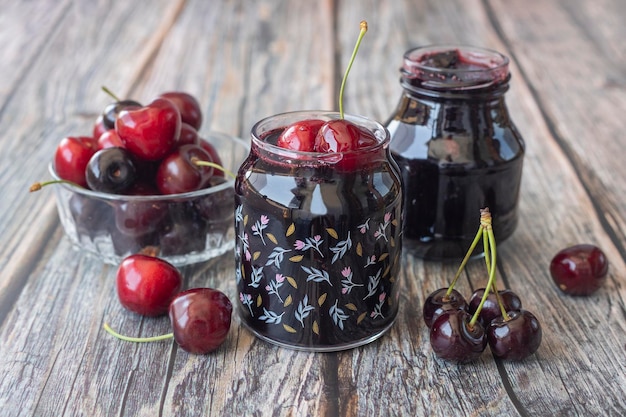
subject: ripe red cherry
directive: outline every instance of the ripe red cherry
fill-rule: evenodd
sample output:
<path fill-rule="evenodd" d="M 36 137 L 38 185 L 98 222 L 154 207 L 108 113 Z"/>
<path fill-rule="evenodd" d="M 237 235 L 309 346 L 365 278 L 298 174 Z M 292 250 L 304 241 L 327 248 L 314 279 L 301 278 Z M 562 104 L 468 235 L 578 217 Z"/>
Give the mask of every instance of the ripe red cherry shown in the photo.
<path fill-rule="evenodd" d="M 217 150 L 213 144 L 208 141 L 204 139 L 200 139 L 199 144 L 202 148 L 210 157 L 210 161 L 211 161 L 218 165 L 223 166 L 221 159 Z M 215 169 L 212 176 L 224 177 L 224 171 L 219 169 Z"/>
<path fill-rule="evenodd" d="M 197 130 L 188 124 L 183 122 L 181 125 L 181 131 L 180 136 L 178 142 L 178 146 L 189 144 L 196 145 L 199 143 L 199 138 Z"/>
<path fill-rule="evenodd" d="M 430 340 L 431 346 L 436 355 L 443 359 L 460 362 L 468 362 L 477 359 L 485 349 L 487 344 L 487 338 L 484 330 L 481 324 L 477 322 L 472 326 L 470 326 L 471 315 L 463 310 L 450 310 L 443 313 L 434 321 L 430 331 Z"/>
<path fill-rule="evenodd" d="M 467 310 L 467 303 L 465 299 L 458 291 L 453 289 L 449 295 L 447 295 L 448 288 L 441 288 L 431 293 L 424 302 L 423 309 L 423 319 L 427 327 L 431 328 L 435 320 L 444 312 L 458 310 Z"/>
<path fill-rule="evenodd" d="M 94 124 L 93 129 L 93 139 L 98 140 L 101 135 L 107 131 L 113 129 L 108 129 L 104 124 L 103 116 L 101 113 L 97 118 Z"/>
<path fill-rule="evenodd" d="M 98 137 L 97 142 L 97 149 L 104 149 L 114 147 L 123 148 L 124 144 L 118 134 L 115 130 L 107 130 Z"/>
<path fill-rule="evenodd" d="M 90 159 L 97 150 L 97 143 L 92 137 L 77 136 L 79 137 L 66 137 L 61 140 L 56 149 L 54 159 L 54 170 L 61 179 L 73 182 L 84 187 L 87 186 L 85 171 Z"/>
<path fill-rule="evenodd" d="M 351 122 L 344 119 L 339 119 L 326 122 L 320 127 L 315 139 L 315 151 L 324 153 L 335 152 L 346 152 L 374 145 L 378 142 L 373 134 Z"/>
<path fill-rule="evenodd" d="M 277 146 L 283 148 L 297 151 L 312 152 L 315 150 L 315 141 L 319 130 L 325 122 L 321 120 L 310 119 L 300 121 L 289 126 L 281 133 L 277 141 Z"/>
<path fill-rule="evenodd" d="M 147 106 L 137 109 L 125 109 L 120 112 L 115 123 L 115 128 L 126 148 L 138 158 L 151 161 L 158 160 L 166 156 L 174 147 L 179 139 L 181 127 L 181 117 L 178 110 L 171 101 L 164 99 L 156 99 Z"/>
<path fill-rule="evenodd" d="M 185 92 L 172 91 L 163 93 L 158 97 L 170 100 L 178 109 L 181 115 L 182 122 L 189 124 L 191 126 L 197 130 L 199 130 L 202 124 L 202 112 L 199 104 L 195 97 Z"/>
<path fill-rule="evenodd" d="M 183 145 L 170 154 L 162 161 L 157 170 L 156 177 L 156 184 L 159 190 L 163 194 L 174 194 L 195 191 L 204 188 L 209 182 L 214 170 L 212 167 L 203 166 L 199 166 L 194 163 L 195 160 L 212 162 L 209 155 L 199 146 L 195 145 Z"/>
<path fill-rule="evenodd" d="M 608 269 L 608 261 L 603 251 L 594 245 L 588 244 L 579 244 L 564 249 L 558 252 L 553 258 L 550 264 L 550 273 L 554 281 L 561 291 L 567 294 L 578 296 L 590 295 L 600 288 L 606 280 Z"/>
<path fill-rule="evenodd" d="M 138 254 L 127 256 L 117 269 L 116 284 L 118 296 L 121 303 L 126 309 L 145 316 L 157 316 L 167 313 L 169 305 L 175 296 L 179 293 L 182 286 L 182 276 L 178 269 L 166 261 L 159 258 Z"/>
<path fill-rule="evenodd" d="M 175 340 L 185 351 L 197 354 L 205 354 L 218 348 L 227 337 L 231 322 L 232 304 L 225 294 L 217 290 L 209 288 L 194 288 L 178 294 L 171 303 L 169 307 L 169 315 Z"/>
<path fill-rule="evenodd" d="M 533 314 L 525 310 L 507 312 L 509 317 L 507 321 L 502 317 L 494 319 L 488 327 L 486 332 L 489 345 L 492 352 L 495 356 L 502 359 L 521 360 L 535 353 L 541 343 L 542 337 L 542 330 L 539 322 Z"/>

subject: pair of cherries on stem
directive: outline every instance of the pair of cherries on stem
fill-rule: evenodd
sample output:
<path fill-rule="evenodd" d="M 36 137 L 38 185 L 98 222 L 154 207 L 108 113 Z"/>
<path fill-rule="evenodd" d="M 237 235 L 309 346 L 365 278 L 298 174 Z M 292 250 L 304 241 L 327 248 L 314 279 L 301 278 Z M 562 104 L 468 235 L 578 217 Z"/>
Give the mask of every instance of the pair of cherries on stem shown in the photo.
<path fill-rule="evenodd" d="M 360 32 L 347 68 L 344 74 L 339 93 L 339 119 L 327 121 L 315 119 L 302 120 L 286 127 L 281 133 L 277 140 L 276 145 L 285 149 L 302 152 L 331 153 L 344 153 L 367 148 L 377 144 L 378 140 L 371 132 L 345 119 L 343 107 L 343 94 L 347 78 L 359 48 L 362 39 L 367 31 L 367 22 L 360 21 Z M 347 158 L 337 165 L 344 170 L 352 170 L 356 165 L 356 161 L 352 158 Z"/>
<path fill-rule="evenodd" d="M 541 344 L 542 334 L 540 323 L 532 313 L 523 309 L 519 297 L 510 290 L 498 291 L 496 287 L 496 243 L 491 224 L 491 215 L 488 208 L 482 209 L 479 229 L 450 286 L 431 293 L 424 303 L 423 310 L 423 318 L 430 330 L 430 343 L 436 355 L 443 359 L 461 362 L 467 362 L 477 359 L 485 349 L 488 343 L 494 356 L 502 359 L 521 360 L 533 354 Z M 489 275 L 489 279 L 485 288 L 475 291 L 469 304 L 454 286 L 481 237 L 484 245 L 484 257 Z"/>
<path fill-rule="evenodd" d="M 144 316 L 153 317 L 168 314 L 173 332 L 161 336 L 142 338 L 124 336 L 112 330 L 108 324 L 104 325 L 105 330 L 120 339 L 133 342 L 150 342 L 174 338 L 177 344 L 186 351 L 197 354 L 205 354 L 215 350 L 223 343 L 227 336 L 231 325 L 232 304 L 226 295 L 218 290 L 210 288 L 194 288 L 181 291 L 183 281 L 181 272 L 174 266 L 163 259 L 143 254 L 134 254 L 124 259 L 118 268 L 116 278 L 116 287 L 120 303 L 128 310 Z"/>

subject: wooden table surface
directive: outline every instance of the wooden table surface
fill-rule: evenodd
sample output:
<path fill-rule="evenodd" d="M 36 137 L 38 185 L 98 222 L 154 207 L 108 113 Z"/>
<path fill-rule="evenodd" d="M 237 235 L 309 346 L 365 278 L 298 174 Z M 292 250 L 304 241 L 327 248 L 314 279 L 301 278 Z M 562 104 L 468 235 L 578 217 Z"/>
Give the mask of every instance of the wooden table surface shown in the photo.
<path fill-rule="evenodd" d="M 250 1 L 160 0 L 143 1 L 0 0 L 0 8 L 0 310 L 0 416 L 460 416 L 626 416 L 626 165 L 624 161 L 626 114 L 626 3 L 622 0 L 546 0 Z M 345 110 L 379 120 L 387 119 L 400 96 L 399 69 L 403 53 L 411 47 L 435 43 L 461 43 L 497 49 L 511 58 L 512 83 L 506 99 L 510 111 L 527 144 L 520 204 L 520 224 L 514 236 L 499 246 L 498 284 L 521 294 L 525 307 L 535 313 L 543 325 L 543 341 L 537 353 L 522 362 L 497 361 L 487 349 L 476 363 L 460 365 L 435 358 L 420 313 L 425 295 L 449 282 L 458 264 L 426 263 L 404 252 L 400 277 L 403 287 L 399 317 L 390 332 L 370 345 L 339 353 L 305 353 L 275 347 L 255 338 L 235 318 L 226 342 L 216 352 L 203 356 L 188 354 L 171 341 L 138 345 L 119 341 L 102 330 L 105 321 L 127 334 L 148 336 L 170 331 L 168 318 L 144 318 L 121 309 L 113 286 L 116 268 L 73 249 L 59 222 L 52 190 L 29 194 L 29 184 L 50 177 L 46 169 L 58 142 L 63 136 L 90 133 L 94 120 L 110 99 L 99 89 L 104 84 L 122 96 L 148 101 L 165 90 L 185 90 L 198 97 L 206 117 L 201 132 L 215 130 L 247 138 L 252 125 L 263 116 L 296 109 L 337 109 L 338 87 L 363 18 L 370 23 L 345 92 Z M 611 263 L 606 285 L 589 298 L 562 295 L 549 278 L 548 262 L 560 248 L 585 241 L 602 247 Z M 213 286 L 236 298 L 232 253 L 206 263 L 183 268 L 187 286 Z M 471 262 L 458 288 L 466 294 L 485 284 L 484 262 Z"/>

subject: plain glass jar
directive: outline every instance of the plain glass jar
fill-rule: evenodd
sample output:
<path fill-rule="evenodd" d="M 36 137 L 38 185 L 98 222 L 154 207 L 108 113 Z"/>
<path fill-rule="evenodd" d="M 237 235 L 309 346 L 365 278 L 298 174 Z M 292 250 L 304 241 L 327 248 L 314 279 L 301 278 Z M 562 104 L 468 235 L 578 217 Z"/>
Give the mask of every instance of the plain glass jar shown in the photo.
<path fill-rule="evenodd" d="M 467 46 L 442 45 L 416 48 L 406 52 L 401 70 L 402 95 L 395 111 L 386 123 L 391 136 L 391 151 L 402 172 L 404 195 L 404 222 L 403 235 L 405 247 L 409 253 L 427 260 L 457 260 L 462 258 L 468 249 L 478 229 L 481 209 L 488 206 L 492 214 L 494 232 L 498 243 L 510 236 L 516 228 L 518 216 L 517 211 L 525 146 L 524 141 L 512 121 L 505 103 L 505 94 L 509 87 L 510 76 L 507 57 L 495 51 Z M 478 245 L 474 254 L 482 253 L 482 245 Z"/>
<path fill-rule="evenodd" d="M 393 323 L 398 311 L 398 275 L 401 251 L 401 184 L 398 168 L 390 157 L 388 133 L 381 124 L 362 117 L 346 115 L 346 119 L 371 132 L 378 142 L 367 147 L 348 152 L 322 153 L 293 151 L 276 146 L 276 139 L 286 127 L 298 121 L 314 119 L 326 121 L 340 117 L 337 113 L 307 111 L 278 114 L 259 121 L 252 129 L 251 152 L 239 170 L 235 186 L 236 276 L 241 321 L 260 338 L 280 346 L 309 351 L 334 351 L 351 348 L 371 342 L 382 335 Z"/>

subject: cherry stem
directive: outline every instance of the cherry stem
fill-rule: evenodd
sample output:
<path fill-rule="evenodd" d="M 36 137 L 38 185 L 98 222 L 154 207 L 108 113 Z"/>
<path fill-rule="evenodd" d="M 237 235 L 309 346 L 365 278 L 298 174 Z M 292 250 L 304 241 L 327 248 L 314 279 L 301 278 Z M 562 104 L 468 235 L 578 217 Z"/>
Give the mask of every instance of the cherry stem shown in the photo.
<path fill-rule="evenodd" d="M 465 255 L 465 256 L 460 265 L 457 271 L 453 280 L 449 286 L 447 291 L 445 295 L 446 297 L 450 296 L 462 271 L 467 263 L 470 257 L 482 236 L 482 231 L 483 229 L 481 224 L 473 241 Z"/>
<path fill-rule="evenodd" d="M 213 162 L 205 161 L 196 158 L 192 158 L 191 162 L 197 166 L 203 166 L 212 167 L 217 169 L 223 172 L 234 179 L 236 179 L 236 175 L 232 172 L 229 170 L 218 164 Z"/>
<path fill-rule="evenodd" d="M 30 192 L 35 192 L 40 190 L 44 187 L 48 185 L 55 184 L 66 184 L 80 188 L 85 188 L 78 184 L 71 181 L 60 179 L 62 180 L 53 180 L 41 182 L 37 182 L 32 184 L 29 189 Z"/>
<path fill-rule="evenodd" d="M 360 32 L 347 67 L 343 77 L 339 93 L 339 108 L 340 118 L 344 120 L 343 99 L 343 95 L 346 81 L 349 73 L 358 51 L 361 42 L 364 36 L 368 29 L 367 22 L 364 20 L 360 22 Z"/>
<path fill-rule="evenodd" d="M 117 102 L 121 101 L 114 93 L 105 86 L 102 86 L 101 88 L 105 93 L 111 97 Z"/>
<path fill-rule="evenodd" d="M 104 323 L 103 328 L 110 334 L 114 336 L 119 339 L 130 342 L 136 342 L 140 343 L 167 340 L 173 338 L 173 333 L 170 333 L 158 336 L 139 338 L 141 337 L 132 337 L 123 335 L 118 333 L 114 330 L 106 323 Z"/>
<path fill-rule="evenodd" d="M 489 241 L 488 252 L 485 252 L 485 256 L 490 256 L 489 280 L 484 292 L 482 299 L 469 323 L 470 328 L 474 326 L 477 320 L 485 302 L 488 297 L 490 290 L 496 288 L 495 280 L 496 272 L 496 260 L 497 258 L 495 237 L 493 233 L 491 222 L 491 216 L 488 209 L 481 210 L 481 225 L 483 240 Z"/>

